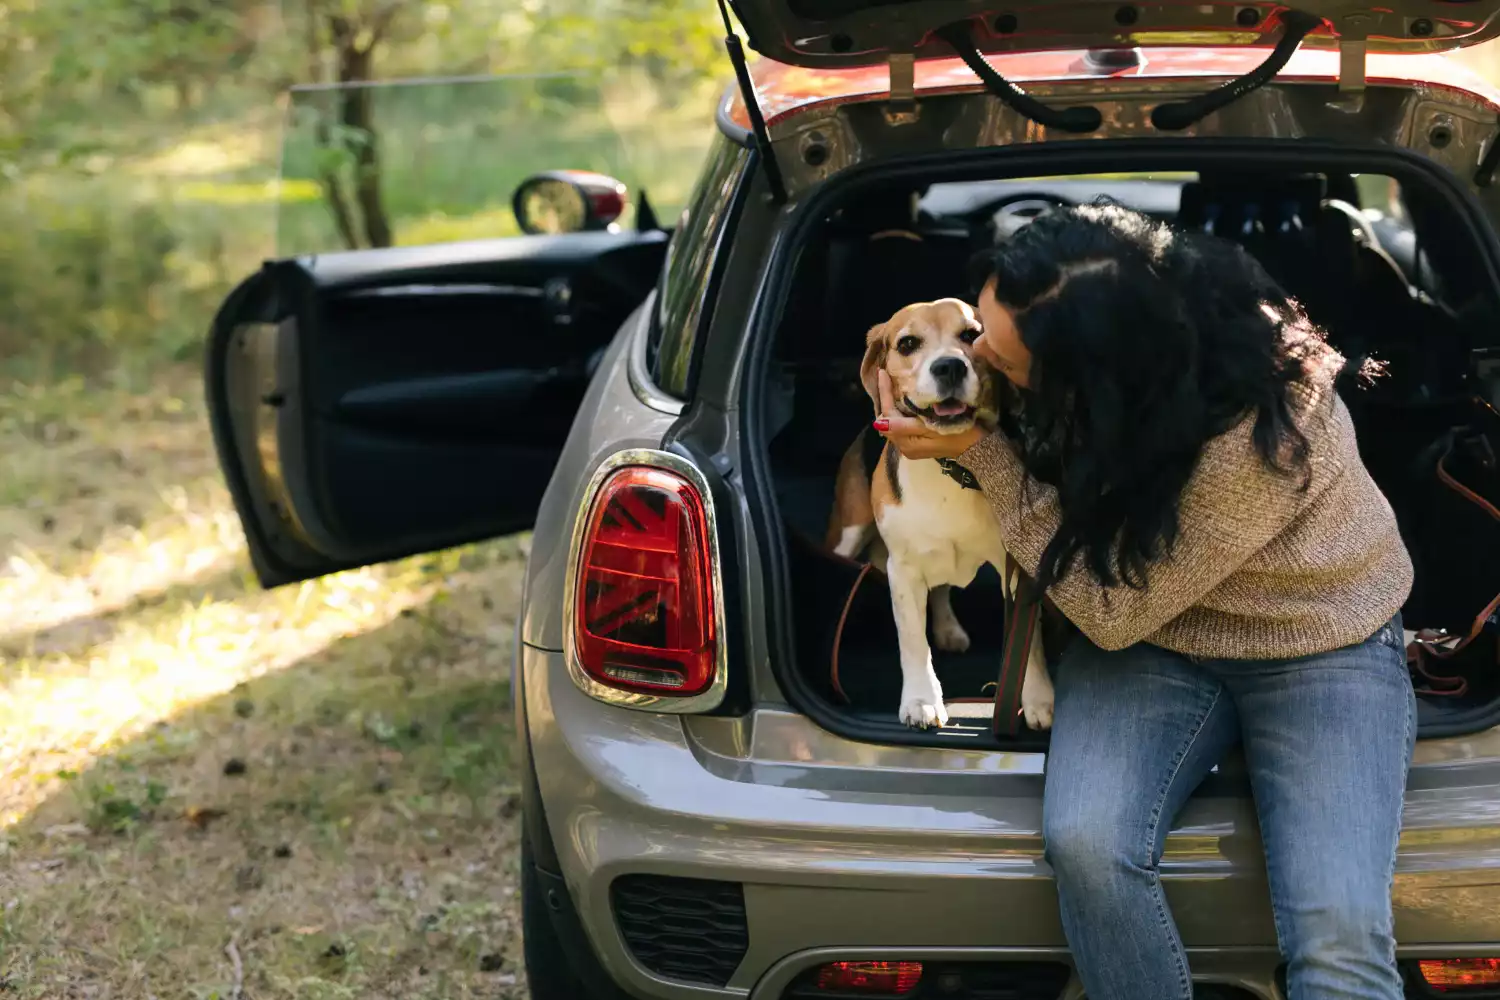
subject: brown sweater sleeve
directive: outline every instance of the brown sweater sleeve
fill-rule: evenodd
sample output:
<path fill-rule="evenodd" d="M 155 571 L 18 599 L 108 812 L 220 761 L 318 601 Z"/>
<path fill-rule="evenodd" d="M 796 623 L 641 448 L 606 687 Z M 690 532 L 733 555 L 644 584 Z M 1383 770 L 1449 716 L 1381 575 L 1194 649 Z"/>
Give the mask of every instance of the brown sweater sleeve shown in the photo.
<path fill-rule="evenodd" d="M 1181 498 L 1179 534 L 1171 551 L 1148 567 L 1144 588 L 1102 587 L 1079 559 L 1047 593 L 1057 607 L 1101 649 L 1120 650 L 1145 638 L 1195 604 L 1284 529 L 1317 493 L 1329 470 L 1310 428 L 1304 427 L 1313 446 L 1313 483 L 1303 492 L 1301 475 L 1285 475 L 1268 468 L 1252 443 L 1253 416 L 1208 442 Z M 1029 573 L 1036 575 L 1043 552 L 1061 522 L 1057 490 L 1028 476 L 1007 439 L 997 431 L 973 446 L 958 460 L 975 474 L 1001 523 L 1007 549 Z"/>

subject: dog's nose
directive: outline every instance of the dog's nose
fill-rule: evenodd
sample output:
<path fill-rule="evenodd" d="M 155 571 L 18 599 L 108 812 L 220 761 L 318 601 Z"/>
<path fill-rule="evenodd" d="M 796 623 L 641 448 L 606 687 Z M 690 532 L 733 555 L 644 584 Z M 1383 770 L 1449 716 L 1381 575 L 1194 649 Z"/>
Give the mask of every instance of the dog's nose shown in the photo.
<path fill-rule="evenodd" d="M 963 384 L 968 372 L 968 366 L 963 359 L 951 356 L 938 359 L 932 362 L 930 366 L 930 371 L 935 381 L 940 388 L 947 389 L 954 389 Z"/>

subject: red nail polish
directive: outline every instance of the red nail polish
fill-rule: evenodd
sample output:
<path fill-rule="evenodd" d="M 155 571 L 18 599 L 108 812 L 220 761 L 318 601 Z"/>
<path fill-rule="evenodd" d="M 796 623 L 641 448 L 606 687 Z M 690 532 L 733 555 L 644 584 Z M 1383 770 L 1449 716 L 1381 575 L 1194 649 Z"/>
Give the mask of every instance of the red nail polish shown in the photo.
<path fill-rule="evenodd" d="M 886 433 L 889 429 L 889 420 L 885 418 L 879 418 L 874 421 L 873 424 L 874 429 L 881 433 Z"/>

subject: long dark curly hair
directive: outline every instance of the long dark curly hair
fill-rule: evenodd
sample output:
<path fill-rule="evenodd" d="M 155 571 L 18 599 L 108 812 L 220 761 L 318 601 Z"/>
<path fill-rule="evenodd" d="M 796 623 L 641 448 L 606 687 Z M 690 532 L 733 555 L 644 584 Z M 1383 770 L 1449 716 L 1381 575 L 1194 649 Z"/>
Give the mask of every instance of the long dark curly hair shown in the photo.
<path fill-rule="evenodd" d="M 1038 584 L 1045 588 L 1060 579 L 1080 561 L 1102 586 L 1145 587 L 1148 565 L 1169 552 L 1178 535 L 1180 500 L 1206 442 L 1254 413 L 1253 442 L 1268 467 L 1309 482 L 1309 443 L 1293 417 L 1295 387 L 1325 378 L 1332 380 L 1350 367 L 1257 261 L 1238 245 L 1215 237 L 1186 233 L 1123 206 L 1102 200 L 1091 205 L 1051 210 L 973 262 L 976 293 L 993 281 L 997 300 L 1011 311 L 1032 359 L 1018 445 L 1023 464 L 1059 491 L 1061 522 L 1041 561 Z M 1353 367 L 1372 375 L 1367 362 Z"/>

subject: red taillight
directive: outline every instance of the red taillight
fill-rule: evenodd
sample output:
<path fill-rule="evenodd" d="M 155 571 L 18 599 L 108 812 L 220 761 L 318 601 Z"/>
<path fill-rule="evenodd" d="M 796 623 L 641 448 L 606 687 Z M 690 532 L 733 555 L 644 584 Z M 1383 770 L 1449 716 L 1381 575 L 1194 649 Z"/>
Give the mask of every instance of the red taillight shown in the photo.
<path fill-rule="evenodd" d="M 591 208 L 596 218 L 605 223 L 612 222 L 620 217 L 625 207 L 624 190 L 622 186 L 619 190 L 607 190 L 590 192 L 588 196 L 591 204 Z"/>
<path fill-rule="evenodd" d="M 582 543 L 575 601 L 575 648 L 582 669 L 593 679 L 612 688 L 658 695 L 687 697 L 705 692 L 715 680 L 715 633 L 707 518 L 702 497 L 685 478 L 663 469 L 629 465 L 613 473 L 601 485 L 590 510 Z"/>
<path fill-rule="evenodd" d="M 819 969 L 816 982 L 818 989 L 833 992 L 861 993 L 871 995 L 899 995 L 910 991 L 916 987 L 922 976 L 922 963 L 913 961 L 846 961 L 826 964 Z"/>
<path fill-rule="evenodd" d="M 1438 992 L 1460 992 L 1472 989 L 1493 989 L 1500 986 L 1500 958 L 1459 958 L 1455 959 L 1423 959 L 1418 962 L 1418 968 L 1423 979 L 1429 987 Z"/>

